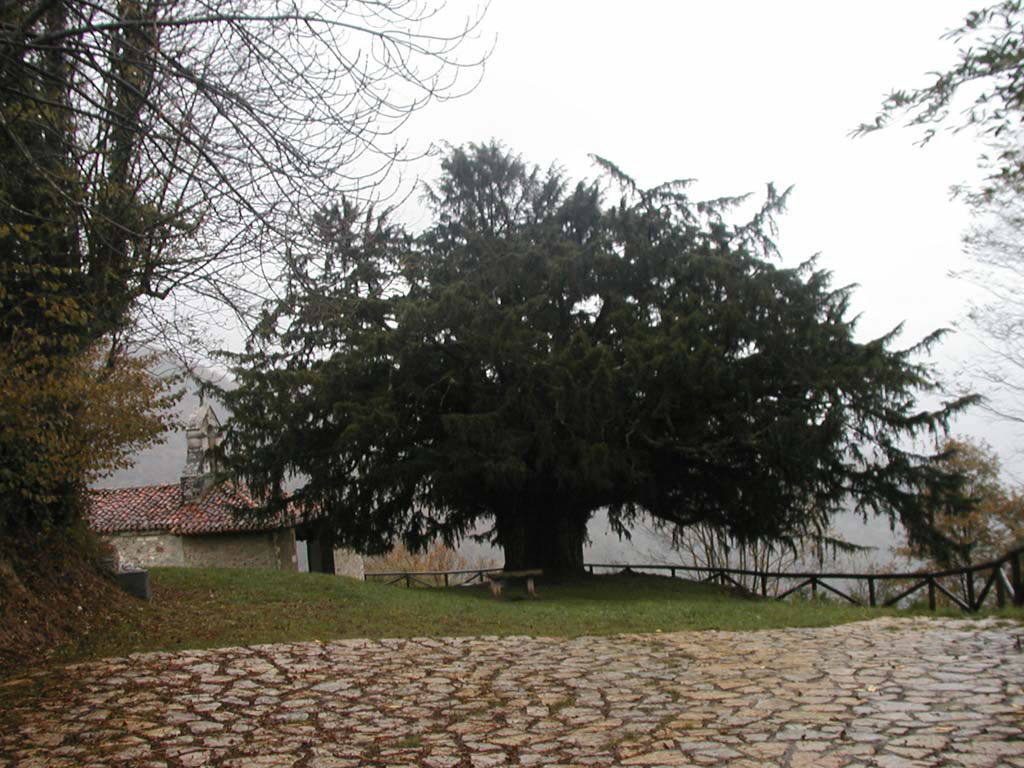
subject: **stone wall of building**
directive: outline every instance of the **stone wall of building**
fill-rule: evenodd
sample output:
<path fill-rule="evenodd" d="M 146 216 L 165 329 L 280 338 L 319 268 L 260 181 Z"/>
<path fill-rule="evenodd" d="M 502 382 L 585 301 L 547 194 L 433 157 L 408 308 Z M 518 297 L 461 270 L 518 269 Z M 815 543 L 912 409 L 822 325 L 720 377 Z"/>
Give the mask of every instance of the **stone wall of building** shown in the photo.
<path fill-rule="evenodd" d="M 280 530 L 273 533 L 276 558 L 278 563 L 275 567 L 281 570 L 298 571 L 298 558 L 296 537 L 294 528 Z"/>
<path fill-rule="evenodd" d="M 115 548 L 119 567 L 136 566 L 147 568 L 161 566 L 263 568 L 296 571 L 298 567 L 295 537 L 293 528 L 278 531 L 199 535 L 182 537 L 163 532 L 125 533 L 107 535 L 105 539 Z"/>
<path fill-rule="evenodd" d="M 126 533 L 112 534 L 103 537 L 116 549 L 119 569 L 129 566 L 151 567 L 158 566 L 184 566 L 185 560 L 181 537 L 163 532 Z"/>
<path fill-rule="evenodd" d="M 288 530 L 265 532 L 212 534 L 182 537 L 184 556 L 184 565 L 191 567 L 219 567 L 297 570 L 294 531 Z"/>
<path fill-rule="evenodd" d="M 336 575 L 351 577 L 360 580 L 364 580 L 364 562 L 361 555 L 349 549 L 335 549 L 334 554 Z"/>

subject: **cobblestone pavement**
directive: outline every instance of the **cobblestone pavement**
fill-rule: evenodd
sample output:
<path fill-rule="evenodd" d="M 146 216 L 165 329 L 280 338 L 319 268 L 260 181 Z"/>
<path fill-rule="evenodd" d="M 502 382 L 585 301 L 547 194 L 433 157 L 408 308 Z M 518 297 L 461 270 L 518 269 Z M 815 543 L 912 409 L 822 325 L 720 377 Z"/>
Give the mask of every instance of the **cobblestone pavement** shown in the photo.
<path fill-rule="evenodd" d="M 241 768 L 340 768 L 374 766 L 485 768 L 493 766 L 668 766 L 707 765 L 836 768 L 843 766 L 1024 766 L 1024 655 L 1018 647 L 1024 627 L 990 622 L 882 619 L 832 628 L 733 632 L 693 632 L 566 639 L 491 638 L 313 642 L 176 653 L 154 653 L 78 665 L 38 676 L 22 695 L 0 697 L 0 767 L 119 766 L 225 766 Z"/>

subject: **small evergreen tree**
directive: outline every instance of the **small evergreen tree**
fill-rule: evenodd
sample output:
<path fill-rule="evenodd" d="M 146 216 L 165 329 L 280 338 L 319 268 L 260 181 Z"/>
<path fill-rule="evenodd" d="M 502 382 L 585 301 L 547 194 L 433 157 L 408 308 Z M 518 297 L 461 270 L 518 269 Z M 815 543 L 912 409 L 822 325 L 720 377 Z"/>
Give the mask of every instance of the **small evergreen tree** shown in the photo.
<path fill-rule="evenodd" d="M 269 310 L 247 354 L 234 358 L 238 388 L 221 394 L 235 415 L 226 442 L 232 467 L 276 509 L 286 503 L 281 485 L 290 474 L 303 479 L 292 501 L 326 517 L 338 541 L 371 552 L 386 551 L 397 537 L 414 550 L 437 537 L 450 544 L 486 525 L 491 540 L 503 548 L 507 568 L 541 567 L 550 572 L 581 571 L 587 524 L 596 510 L 607 507 L 613 527 L 625 534 L 640 514 L 680 526 L 707 523 L 740 540 L 783 540 L 826 528 L 831 515 L 852 495 L 860 508 L 900 519 L 916 539 L 929 535 L 925 501 L 957 493 L 957 480 L 932 457 L 906 449 L 908 438 L 942 430 L 951 416 L 971 403 L 967 397 L 930 412 L 916 409 L 915 395 L 937 388 L 927 367 L 915 361 L 941 334 L 903 351 L 891 348 L 898 329 L 880 339 L 858 343 L 848 312 L 850 288 L 832 289 L 829 276 L 811 261 L 793 270 L 773 265 L 772 219 L 786 199 L 770 188 L 764 208 L 746 225 L 731 225 L 725 215 L 735 201 L 693 202 L 681 182 L 643 191 L 608 162 L 600 162 L 623 195 L 608 206 L 596 184 L 570 184 L 558 169 L 542 171 L 493 144 L 454 150 L 443 163 L 441 182 L 430 192 L 435 224 L 416 240 L 386 222 L 343 205 L 320 216 L 320 251 L 291 257 L 288 290 Z"/>

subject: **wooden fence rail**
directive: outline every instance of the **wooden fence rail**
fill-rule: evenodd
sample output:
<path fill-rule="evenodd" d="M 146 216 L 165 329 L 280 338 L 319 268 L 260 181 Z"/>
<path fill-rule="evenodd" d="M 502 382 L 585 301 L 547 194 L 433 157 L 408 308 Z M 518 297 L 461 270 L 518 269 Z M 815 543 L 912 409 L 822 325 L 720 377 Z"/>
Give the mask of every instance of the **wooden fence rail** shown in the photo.
<path fill-rule="evenodd" d="M 364 573 L 364 581 L 378 581 L 389 585 L 402 584 L 406 587 L 420 586 L 429 587 L 442 586 L 446 587 L 470 585 L 476 583 L 484 583 L 486 574 L 491 573 L 502 572 L 502 567 L 444 571 L 437 570 L 429 571 L 377 571 Z"/>
<path fill-rule="evenodd" d="M 1022 560 L 1024 556 L 1024 546 L 1018 546 L 994 560 L 962 568 L 927 572 L 918 571 L 898 573 L 822 572 L 789 572 L 665 564 L 611 564 L 589 563 L 584 566 L 592 574 L 599 570 L 622 572 L 667 572 L 673 578 L 680 574 L 692 574 L 705 582 L 717 582 L 765 597 L 769 596 L 769 581 L 779 582 L 779 592 L 772 597 L 783 599 L 806 589 L 815 597 L 820 588 L 858 606 L 865 602 L 830 582 L 839 581 L 865 583 L 867 588 L 867 606 L 892 606 L 922 590 L 926 590 L 929 608 L 936 611 L 939 593 L 965 612 L 978 612 L 993 591 L 996 606 L 1003 608 L 1009 603 L 1024 606 L 1024 585 L 1022 581 Z M 487 574 L 501 572 L 501 567 L 447 571 L 397 571 L 364 573 L 364 579 L 407 586 L 446 587 L 483 583 Z M 879 601 L 879 582 L 910 581 L 910 585 Z M 943 583 L 944 579 L 958 579 L 965 590 L 966 595 L 958 595 Z M 752 579 L 757 588 L 752 590 L 740 582 L 742 578 Z M 978 590 L 976 580 L 982 585 Z"/>

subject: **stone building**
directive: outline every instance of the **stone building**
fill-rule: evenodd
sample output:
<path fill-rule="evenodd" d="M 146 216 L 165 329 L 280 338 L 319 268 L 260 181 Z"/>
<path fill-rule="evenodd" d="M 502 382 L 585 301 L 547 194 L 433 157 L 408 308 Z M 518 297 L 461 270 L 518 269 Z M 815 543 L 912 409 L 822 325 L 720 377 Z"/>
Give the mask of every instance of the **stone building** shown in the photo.
<path fill-rule="evenodd" d="M 120 563 L 141 566 L 230 567 L 322 571 L 362 578 L 362 559 L 357 555 L 333 548 L 315 537 L 316 526 L 286 515 L 267 520 L 244 513 L 257 505 L 244 489 L 231 485 L 215 485 L 215 451 L 221 432 L 221 423 L 210 405 L 202 405 L 186 423 L 186 458 L 179 482 L 90 491 L 89 526 L 114 546 Z"/>

